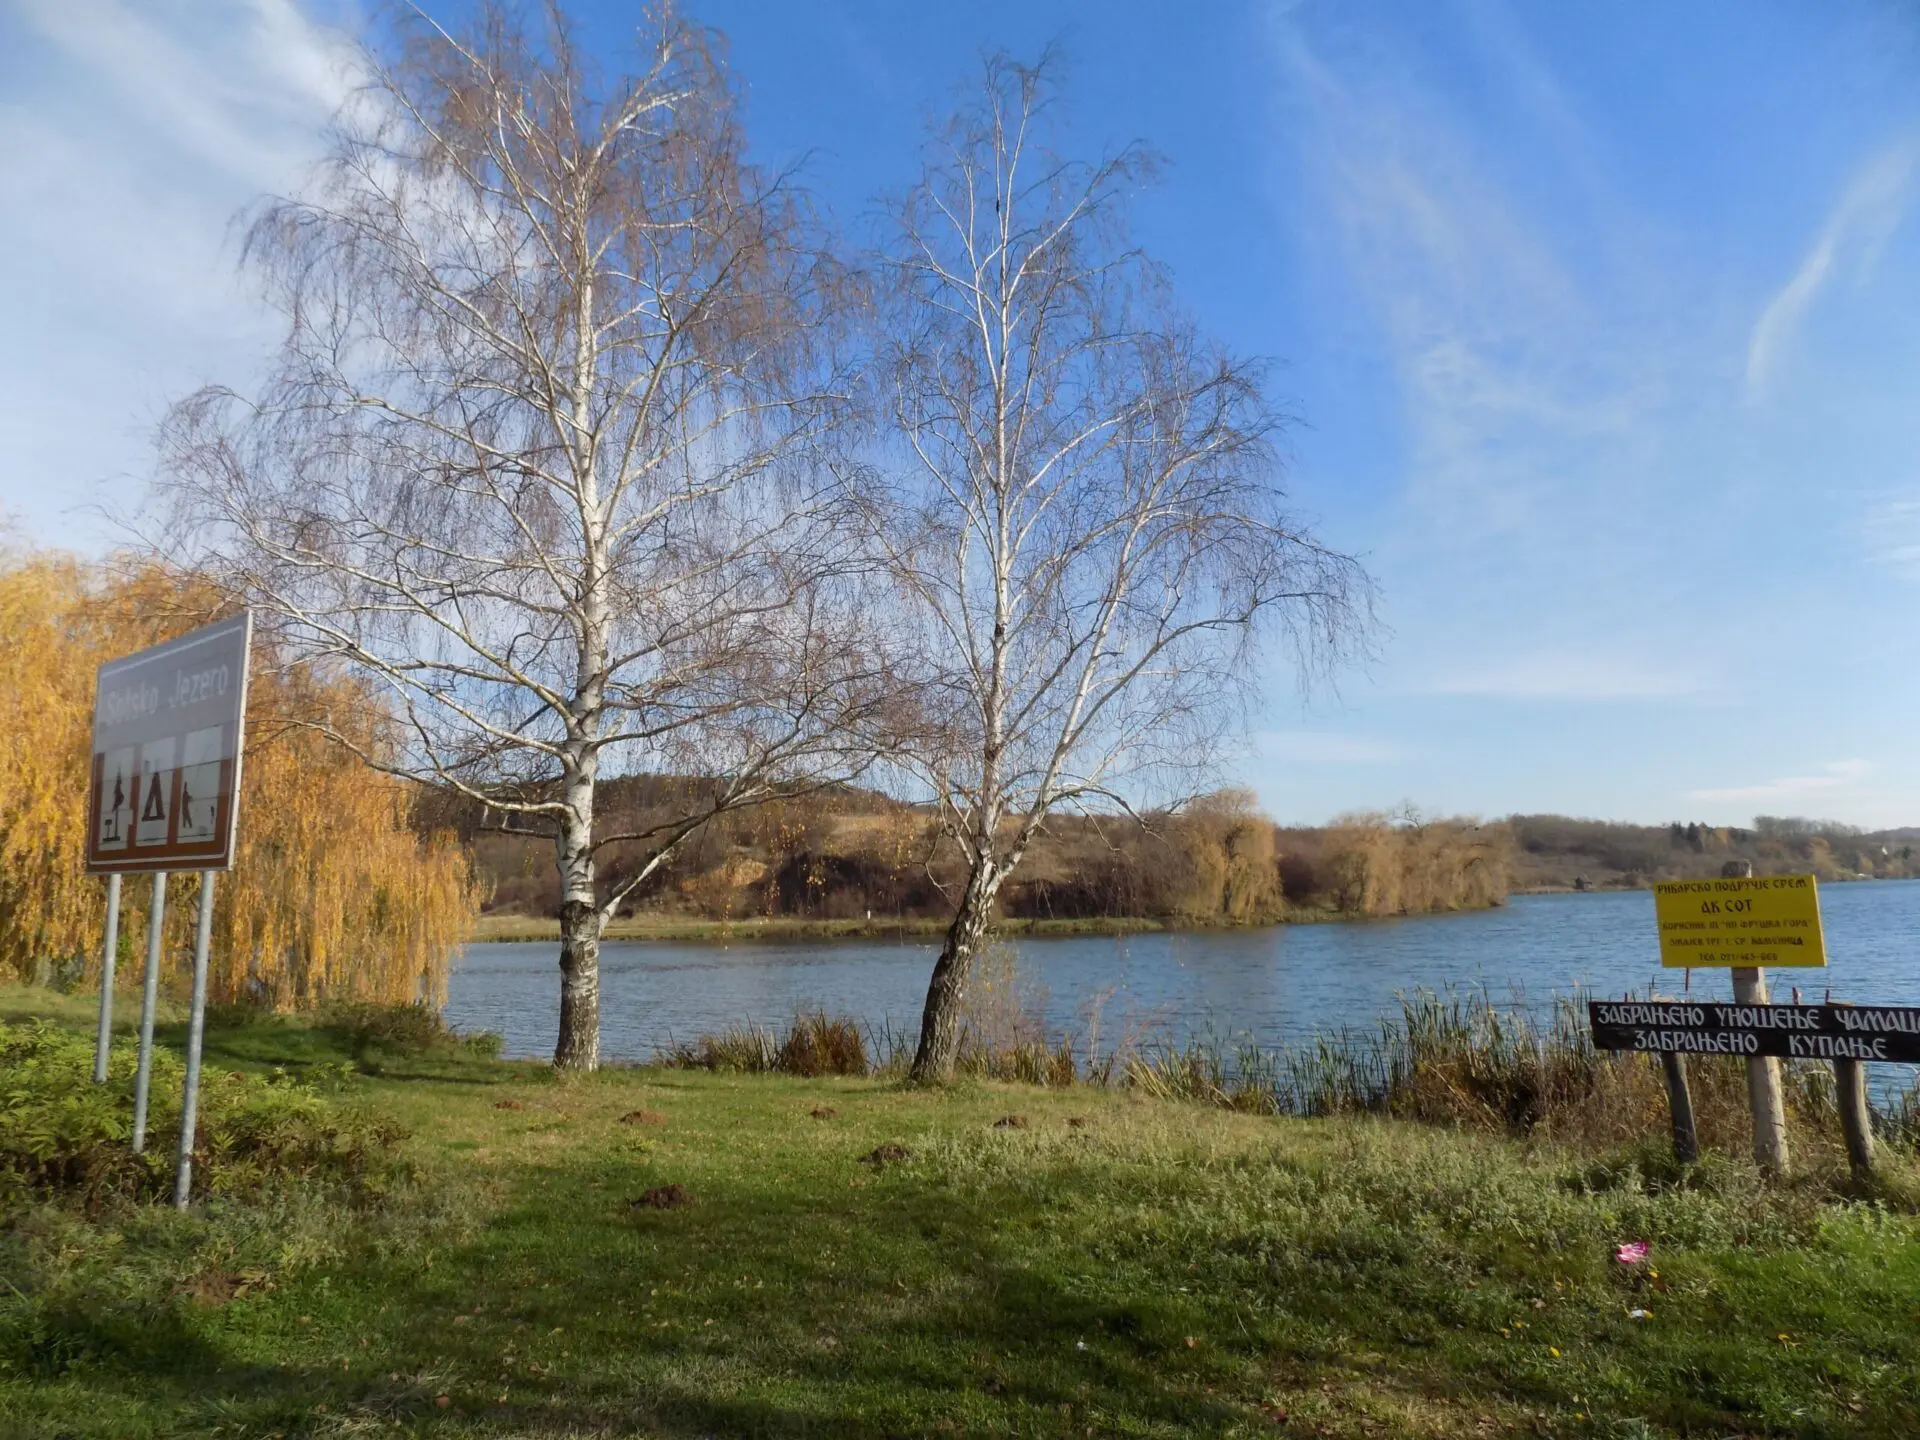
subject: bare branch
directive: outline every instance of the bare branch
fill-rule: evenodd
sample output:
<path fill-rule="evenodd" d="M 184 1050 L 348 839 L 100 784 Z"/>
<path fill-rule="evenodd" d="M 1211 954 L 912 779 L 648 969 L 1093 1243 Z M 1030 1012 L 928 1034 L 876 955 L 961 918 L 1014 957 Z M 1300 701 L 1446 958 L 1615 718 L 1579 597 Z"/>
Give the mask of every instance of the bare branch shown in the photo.
<path fill-rule="evenodd" d="M 519 7 L 486 0 L 458 33 L 416 15 L 386 56 L 368 56 L 371 86 L 338 120 L 330 160 L 305 194 L 265 205 L 250 227 L 245 253 L 285 325 L 271 380 L 249 401 L 212 389 L 177 405 L 163 431 L 168 553 L 211 569 L 274 621 L 291 655 L 377 681 L 402 720 L 386 749 L 360 748 L 369 763 L 481 802 L 515 832 L 551 833 L 562 881 L 561 1064 L 597 1061 L 597 944 L 606 918 L 639 880 L 599 874 L 595 789 L 603 770 L 720 776 L 720 790 L 620 841 L 647 848 L 642 877 L 715 813 L 863 764 L 857 747 L 884 706 L 886 674 L 863 660 L 858 513 L 833 463 L 854 388 L 841 356 L 850 284 L 792 179 L 748 164 L 735 93 L 713 36 L 664 7 L 648 16 L 631 76 L 600 86 L 556 3 L 527 24 Z"/>
<path fill-rule="evenodd" d="M 1207 346 L 1174 304 L 1165 276 L 1132 245 L 1125 222 L 1125 196 L 1153 171 L 1153 156 L 1137 148 L 1089 165 L 1046 150 L 1051 61 L 1027 68 L 999 57 L 988 62 L 982 94 L 930 143 L 922 176 L 898 208 L 896 240 L 880 265 L 889 279 L 885 365 L 898 433 L 883 548 L 907 611 L 899 624 L 927 719 L 894 756 L 921 780 L 969 865 L 969 879 L 931 983 L 915 1074 L 926 1079 L 951 1067 L 959 997 L 998 890 L 1059 805 L 1137 816 L 1150 796 L 1177 798 L 1208 777 L 1224 740 L 1243 719 L 1262 643 L 1281 639 L 1309 677 L 1364 643 L 1371 585 L 1355 560 L 1324 547 L 1286 515 L 1273 440 L 1283 422 L 1265 398 L 1262 367 Z"/>

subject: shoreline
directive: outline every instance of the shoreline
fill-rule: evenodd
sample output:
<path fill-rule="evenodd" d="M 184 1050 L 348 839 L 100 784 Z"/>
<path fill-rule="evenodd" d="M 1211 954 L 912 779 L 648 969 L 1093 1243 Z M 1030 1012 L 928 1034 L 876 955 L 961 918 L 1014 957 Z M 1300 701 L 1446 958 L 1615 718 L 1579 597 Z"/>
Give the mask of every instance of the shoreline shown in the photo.
<path fill-rule="evenodd" d="M 751 917 L 735 920 L 714 920 L 691 917 L 648 915 L 616 919 L 607 925 L 602 941 L 728 942 L 938 939 L 944 935 L 950 921 L 935 917 L 862 920 L 789 917 Z M 1189 924 L 1144 917 L 1090 917 L 1071 919 L 1007 919 L 996 923 L 992 933 L 1002 938 L 1031 937 L 1114 936 L 1174 933 L 1198 934 L 1269 929 L 1290 925 L 1347 923 L 1414 918 L 1407 916 L 1363 916 L 1322 909 L 1301 909 L 1272 920 L 1236 925 Z M 558 920 L 513 914 L 481 916 L 466 943 L 559 943 Z M 1459 910 L 1420 912 L 1435 915 L 1476 913 Z"/>
<path fill-rule="evenodd" d="M 833 920 L 792 917 L 752 917 L 735 920 L 714 920 L 690 917 L 644 916 L 617 919 L 607 924 L 603 941 L 726 942 L 877 939 L 939 939 L 950 923 L 943 919 Z M 1122 935 L 1165 931 L 1175 927 L 1153 920 L 1110 917 L 1101 919 L 1009 921 L 995 928 L 999 934 L 1013 936 Z M 524 915 L 482 916 L 467 943 L 557 943 L 560 937 L 558 920 Z"/>

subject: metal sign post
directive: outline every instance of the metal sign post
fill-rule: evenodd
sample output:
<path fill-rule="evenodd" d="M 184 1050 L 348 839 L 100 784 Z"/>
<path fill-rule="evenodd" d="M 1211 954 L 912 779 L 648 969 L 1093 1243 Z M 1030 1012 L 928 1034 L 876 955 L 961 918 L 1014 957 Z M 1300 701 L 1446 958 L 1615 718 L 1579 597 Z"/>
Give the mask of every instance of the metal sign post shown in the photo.
<path fill-rule="evenodd" d="M 166 871 L 154 873 L 149 919 L 148 944 L 143 981 L 143 997 L 139 1031 L 131 1141 L 132 1153 L 139 1154 L 144 1151 L 150 1082 L 152 1047 L 166 897 Z"/>
<path fill-rule="evenodd" d="M 198 919 L 193 967 L 185 1079 L 177 1154 L 174 1199 L 176 1209 L 187 1209 L 190 1194 L 193 1150 L 197 1120 L 197 1098 L 204 1027 L 208 953 L 213 916 L 215 871 L 202 871 Z"/>
<path fill-rule="evenodd" d="M 106 913 L 96 1052 L 93 1080 L 97 1085 L 106 1082 L 110 1046 L 121 884 L 120 872 L 113 872 L 107 879 Z"/>
<path fill-rule="evenodd" d="M 145 1148 L 154 1022 L 164 930 L 166 875 L 173 870 L 198 869 L 202 875 L 175 1191 L 176 1204 L 184 1206 L 189 1195 L 213 909 L 214 873 L 231 867 L 236 842 L 251 625 L 250 614 L 244 614 L 101 666 L 95 699 L 87 869 L 109 875 L 108 961 L 103 981 L 96 1080 L 104 1080 L 110 1033 L 111 950 L 117 940 L 118 880 L 123 872 L 148 872 L 154 876 L 136 1073 L 131 1147 L 138 1154 Z"/>

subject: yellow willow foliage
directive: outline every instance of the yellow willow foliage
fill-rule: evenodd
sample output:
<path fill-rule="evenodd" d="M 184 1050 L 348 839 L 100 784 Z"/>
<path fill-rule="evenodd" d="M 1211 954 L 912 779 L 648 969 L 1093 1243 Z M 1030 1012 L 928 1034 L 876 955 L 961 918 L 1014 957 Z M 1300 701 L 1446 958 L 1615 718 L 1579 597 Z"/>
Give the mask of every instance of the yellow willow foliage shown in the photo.
<path fill-rule="evenodd" d="M 1368 812 L 1339 817 L 1325 833 L 1326 867 L 1335 904 L 1341 911 L 1378 916 L 1477 908 L 1503 903 L 1509 891 L 1513 843 L 1509 827 L 1499 824 L 1483 825 L 1470 819 L 1427 820 L 1411 809 L 1398 815 Z"/>
<path fill-rule="evenodd" d="M 236 867 L 218 877 L 208 995 L 217 1002 L 247 1000 L 290 1009 L 330 998 L 405 1001 L 442 999 L 449 960 L 470 929 L 478 899 L 466 858 L 448 835 L 419 839 L 408 826 L 408 791 L 298 721 L 323 712 L 376 748 L 388 719 L 364 691 L 347 681 L 282 676 L 256 638 Z M 12 659 L 13 683 L 0 693 L 0 974 L 43 979 L 51 973 L 98 979 L 105 885 L 84 873 L 85 815 L 95 670 L 102 661 L 158 642 L 216 617 L 217 597 L 207 584 L 154 567 L 117 575 L 63 556 L 0 556 L 0 639 Z M 166 923 L 168 975 L 177 979 L 190 959 L 198 880 L 182 874 L 169 882 Z M 131 984 L 144 950 L 151 881 L 143 875 L 124 877 L 119 978 Z"/>
<path fill-rule="evenodd" d="M 1273 823 L 1259 812 L 1253 791 L 1234 787 L 1202 798 L 1169 829 L 1169 837 L 1184 862 L 1185 874 L 1177 909 L 1181 917 L 1206 923 L 1220 921 L 1241 924 L 1277 918 L 1283 909 L 1277 866 L 1278 857 Z"/>

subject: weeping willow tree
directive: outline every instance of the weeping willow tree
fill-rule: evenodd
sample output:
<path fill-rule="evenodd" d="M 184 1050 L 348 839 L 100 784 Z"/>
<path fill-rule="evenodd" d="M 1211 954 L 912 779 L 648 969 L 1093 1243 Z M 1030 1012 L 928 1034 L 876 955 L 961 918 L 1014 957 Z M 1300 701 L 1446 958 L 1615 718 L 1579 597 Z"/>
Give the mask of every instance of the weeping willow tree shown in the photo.
<path fill-rule="evenodd" d="M 1480 908 L 1503 904 L 1511 887 L 1513 840 L 1510 827 L 1463 818 L 1434 821 L 1410 806 L 1397 813 L 1362 812 L 1340 816 L 1325 833 L 1325 861 L 1331 895 L 1338 909 L 1368 917 Z"/>
<path fill-rule="evenodd" d="M 215 1001 L 250 1000 L 290 1009 L 333 998 L 405 1001 L 441 998 L 449 958 L 472 924 L 477 898 L 466 858 L 449 837 L 418 838 L 408 823 L 411 796 L 403 785 L 370 769 L 320 730 L 349 731 L 369 750 L 391 742 L 391 718 L 355 682 L 276 667 L 270 647 L 256 638 L 238 852 L 234 869 L 220 884 L 208 992 Z M 104 908 L 101 883 L 84 872 L 85 814 L 95 671 L 103 660 L 156 643 L 215 618 L 220 601 L 211 586 L 154 566 L 118 573 L 61 555 L 15 554 L 0 558 L 0 637 L 11 657 L 14 682 L 0 693 L 0 976 L 97 978 Z M 120 943 L 127 958 L 143 943 L 149 885 L 127 884 Z M 192 879 L 182 876 L 168 909 L 169 955 L 179 956 L 190 942 Z"/>

